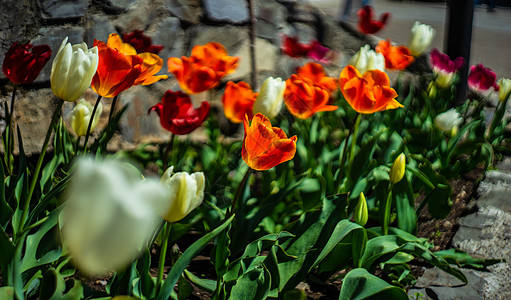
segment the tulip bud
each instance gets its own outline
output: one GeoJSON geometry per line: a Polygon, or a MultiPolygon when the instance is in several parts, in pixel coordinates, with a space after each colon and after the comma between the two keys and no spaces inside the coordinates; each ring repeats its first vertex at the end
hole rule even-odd
{"type": "Polygon", "coordinates": [[[363,193],[360,193],[359,198],[354,214],[354,222],[362,226],[363,226],[367,223],[368,219],[368,212],[367,203],[365,197],[363,193]]]}
{"type": "Polygon", "coordinates": [[[377,53],[369,48],[371,47],[367,43],[365,46],[361,47],[359,51],[352,57],[348,64],[353,66],[363,74],[367,71],[373,69],[377,69],[381,71],[385,71],[385,59],[382,53],[377,53]]]}
{"type": "Polygon", "coordinates": [[[401,153],[394,161],[390,171],[390,179],[391,183],[395,184],[402,180],[404,176],[405,172],[405,168],[406,160],[404,153],[401,153]]]}
{"type": "Polygon", "coordinates": [[[429,98],[432,99],[434,99],[436,97],[437,93],[437,89],[434,81],[431,81],[429,85],[427,90],[429,98]]]}
{"type": "MultiPolygon", "coordinates": [[[[71,126],[75,132],[77,136],[85,136],[90,120],[93,109],[93,106],[89,102],[82,98],[76,105],[73,110],[71,114],[71,126]]],[[[103,107],[102,103],[100,102],[95,113],[91,126],[91,132],[95,128],[99,121],[100,117],[102,113],[103,107]]]]}
{"type": "Polygon", "coordinates": [[[498,80],[499,92],[498,96],[500,102],[506,101],[509,97],[511,93],[511,79],[505,78],[501,78],[498,80]]]}
{"type": "Polygon", "coordinates": [[[171,165],[165,172],[161,179],[162,183],[169,188],[169,197],[167,200],[169,206],[167,210],[163,211],[162,215],[165,220],[169,222],[177,222],[185,217],[202,203],[204,197],[205,177],[202,172],[197,172],[190,174],[183,172],[173,174],[173,168],[171,165]]]}
{"type": "Polygon", "coordinates": [[[64,245],[69,251],[79,269],[89,275],[105,275],[114,270],[120,270],[132,262],[146,247],[161,221],[158,212],[166,206],[167,188],[156,180],[143,180],[137,169],[130,165],[114,160],[95,161],[86,157],[77,162],[73,179],[66,190],[65,195],[66,200],[59,219],[64,245]]]}
{"type": "Polygon", "coordinates": [[[422,54],[431,44],[436,32],[430,25],[422,24],[420,22],[416,21],[413,26],[411,30],[411,34],[408,46],[411,52],[414,56],[418,56],[422,54]]]}
{"type": "Polygon", "coordinates": [[[253,114],[261,113],[271,119],[277,116],[280,111],[283,101],[284,94],[286,87],[286,82],[279,78],[268,77],[263,83],[261,87],[260,92],[255,101],[253,107],[253,114]]]}
{"type": "Polygon", "coordinates": [[[457,132],[457,127],[461,124],[463,120],[459,113],[454,109],[451,109],[447,111],[436,116],[434,123],[436,127],[446,134],[451,136],[457,132]]]}

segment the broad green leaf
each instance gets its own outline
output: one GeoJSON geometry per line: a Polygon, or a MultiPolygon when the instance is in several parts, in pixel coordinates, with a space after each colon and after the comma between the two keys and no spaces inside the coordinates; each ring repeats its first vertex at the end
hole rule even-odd
{"type": "Polygon", "coordinates": [[[408,181],[408,179],[406,176],[394,186],[392,194],[394,198],[396,204],[397,218],[398,227],[406,231],[411,233],[415,233],[417,225],[417,216],[414,208],[414,204],[413,191],[411,186],[408,181]]]}
{"type": "Polygon", "coordinates": [[[0,299],[11,300],[11,299],[13,300],[15,299],[14,296],[15,295],[14,288],[10,286],[2,286],[4,287],[0,287],[0,299]]]}
{"type": "Polygon", "coordinates": [[[71,288],[68,289],[63,276],[53,268],[49,268],[45,273],[42,279],[40,287],[40,300],[77,300],[83,298],[83,288],[80,282],[74,279],[69,279],[69,284],[68,284],[71,288]]]}
{"type": "Polygon", "coordinates": [[[461,250],[455,248],[446,250],[434,252],[435,256],[443,259],[451,264],[455,264],[459,267],[476,269],[477,270],[485,270],[487,266],[488,266],[505,261],[502,259],[489,259],[479,258],[473,257],[467,253],[461,250]]]}
{"type": "Polygon", "coordinates": [[[408,300],[408,297],[405,291],[400,288],[389,284],[383,280],[371,274],[366,269],[358,268],[350,271],[343,280],[339,297],[339,300],[344,300],[381,299],[404,300],[408,300]]]}
{"type": "Polygon", "coordinates": [[[230,296],[228,299],[236,300],[239,299],[265,299],[269,293],[271,282],[271,276],[269,272],[264,267],[261,267],[251,270],[244,274],[238,279],[236,283],[232,288],[230,296]]]}
{"type": "Polygon", "coordinates": [[[195,275],[187,270],[188,269],[184,269],[184,274],[188,280],[190,280],[193,284],[206,291],[210,293],[212,293],[215,291],[217,283],[216,281],[210,279],[200,278],[195,275]]]}
{"type": "Polygon", "coordinates": [[[158,300],[165,300],[169,298],[174,286],[179,278],[186,267],[194,257],[198,255],[198,254],[206,245],[223,231],[227,228],[232,221],[234,217],[234,215],[214,230],[204,236],[191,245],[179,258],[176,262],[167,276],[157,297],[158,300]]]}

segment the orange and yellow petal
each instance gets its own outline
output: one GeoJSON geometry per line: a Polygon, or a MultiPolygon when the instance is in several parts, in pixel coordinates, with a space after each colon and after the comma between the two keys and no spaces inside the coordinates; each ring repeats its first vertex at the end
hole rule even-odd
{"type": "Polygon", "coordinates": [[[257,93],[254,93],[252,89],[248,83],[244,82],[235,83],[231,81],[229,81],[226,86],[222,100],[225,115],[231,122],[235,123],[239,123],[243,122],[245,114],[251,119],[253,116],[253,111],[252,111],[255,100],[257,96],[257,93]]]}

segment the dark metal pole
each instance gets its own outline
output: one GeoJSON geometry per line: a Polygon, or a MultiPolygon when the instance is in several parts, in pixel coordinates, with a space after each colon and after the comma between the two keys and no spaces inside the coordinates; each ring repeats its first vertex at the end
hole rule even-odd
{"type": "Polygon", "coordinates": [[[467,82],[469,66],[471,43],[474,6],[474,0],[448,0],[447,5],[447,26],[446,30],[445,53],[453,59],[457,57],[464,57],[464,63],[460,70],[460,80],[457,86],[457,94],[454,103],[450,104],[453,106],[465,102],[467,99],[467,82]]]}
{"type": "Polygon", "coordinates": [[[250,23],[249,35],[250,41],[250,48],[251,70],[251,77],[252,89],[256,91],[257,85],[257,80],[256,59],[256,51],[255,47],[256,39],[256,23],[257,21],[255,11],[255,5],[254,0],[248,0],[250,23]]]}

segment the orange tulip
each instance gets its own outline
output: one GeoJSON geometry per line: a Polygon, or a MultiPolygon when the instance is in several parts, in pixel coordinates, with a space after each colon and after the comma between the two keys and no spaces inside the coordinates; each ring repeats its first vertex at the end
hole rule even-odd
{"type": "Polygon", "coordinates": [[[136,80],[134,85],[148,85],[158,81],[162,79],[166,79],[169,77],[166,75],[162,75],[152,76],[160,71],[163,65],[163,60],[157,55],[153,53],[147,52],[137,54],[137,52],[133,46],[128,43],[123,43],[121,37],[117,33],[113,33],[109,35],[107,43],[108,46],[117,50],[126,55],[137,55],[142,58],[143,62],[140,75],[136,80]]]}
{"type": "Polygon", "coordinates": [[[366,71],[363,75],[354,67],[348,64],[341,72],[339,80],[341,90],[346,100],[354,110],[360,113],[369,114],[376,112],[403,107],[403,105],[396,101],[397,94],[395,90],[390,87],[390,80],[386,73],[376,69],[366,71]]]}
{"type": "Polygon", "coordinates": [[[92,80],[91,85],[92,89],[99,95],[106,97],[113,97],[132,86],[140,75],[142,71],[143,59],[135,55],[125,55],[119,51],[108,46],[104,42],[95,40],[93,45],[98,47],[99,60],[97,70],[92,80]]]}
{"type": "Polygon", "coordinates": [[[389,40],[381,40],[378,44],[375,49],[377,53],[382,53],[385,58],[385,64],[387,69],[396,70],[403,70],[412,63],[414,62],[414,58],[411,53],[411,52],[407,47],[402,45],[400,46],[392,46],[389,40]]]}
{"type": "Polygon", "coordinates": [[[236,123],[242,123],[246,113],[250,119],[254,116],[252,111],[254,103],[257,97],[258,93],[254,93],[252,89],[248,83],[242,81],[238,83],[236,83],[229,81],[226,86],[222,100],[225,115],[231,122],[236,123]]]}
{"type": "Polygon", "coordinates": [[[286,90],[284,96],[284,101],[289,111],[295,116],[299,118],[306,119],[318,112],[325,111],[332,111],[337,110],[338,106],[328,105],[331,94],[337,89],[337,85],[335,79],[327,76],[322,66],[316,63],[308,63],[303,67],[298,69],[297,74],[293,74],[286,82],[286,90]]]}
{"type": "Polygon", "coordinates": [[[178,58],[172,57],[168,59],[168,72],[173,73],[179,83],[182,90],[189,94],[196,94],[210,89],[216,87],[221,79],[226,75],[234,71],[237,67],[239,58],[228,56],[225,47],[219,43],[211,42],[205,45],[195,46],[192,50],[191,56],[178,58]]]}
{"type": "Polygon", "coordinates": [[[281,163],[292,159],[296,152],[296,145],[297,137],[295,136],[288,138],[282,129],[276,127],[272,127],[271,122],[264,115],[257,113],[252,119],[250,126],[248,116],[245,116],[244,123],[245,134],[242,146],[242,158],[249,167],[255,170],[267,170],[281,163]]]}

